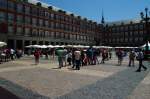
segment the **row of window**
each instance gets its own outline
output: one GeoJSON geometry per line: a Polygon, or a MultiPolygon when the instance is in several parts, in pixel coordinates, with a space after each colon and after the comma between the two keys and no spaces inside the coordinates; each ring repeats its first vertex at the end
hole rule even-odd
{"type": "MultiPolygon", "coordinates": [[[[27,16],[25,16],[25,21],[23,17],[24,16],[18,15],[17,16],[16,20],[18,24],[22,24],[23,23],[32,25],[31,24],[33,25],[31,26],[37,26],[50,28],[55,29],[61,29],[69,31],[78,32],[82,31],[80,30],[84,30],[89,29],[87,27],[80,25],[82,26],[78,27],[76,25],[76,27],[72,25],[60,23],[55,22],[51,21],[51,22],[47,20],[39,19],[35,18],[31,18],[27,16]]],[[[8,14],[8,22],[12,22],[13,23],[15,18],[14,15],[15,14],[9,13],[8,14]]],[[[5,13],[0,13],[0,20],[4,20],[2,21],[6,20],[6,16],[5,13]]]]}
{"type": "Polygon", "coordinates": [[[111,39],[105,40],[105,42],[113,43],[117,43],[122,42],[120,43],[127,42],[134,42],[143,41],[143,37],[139,37],[139,39],[137,36],[136,38],[132,39],[134,38],[128,38],[122,39],[124,38],[120,39],[121,38],[111,39]]]}
{"type": "MultiPolygon", "coordinates": [[[[74,18],[64,15],[57,14],[54,12],[49,12],[41,8],[41,9],[34,7],[26,6],[20,3],[16,3],[8,0],[8,8],[9,10],[13,10],[19,12],[17,13],[22,13],[38,16],[40,16],[44,18],[59,20],[66,22],[68,22],[74,24],[83,26],[83,28],[86,27],[92,30],[93,28],[94,30],[97,26],[98,25],[93,22],[92,23],[84,21],[85,20],[81,20],[74,18]]],[[[2,7],[3,9],[3,6],[7,7],[7,2],[6,2],[7,0],[0,0],[0,8],[2,7]]]]}
{"type": "Polygon", "coordinates": [[[133,31],[129,32],[125,32],[115,33],[109,33],[104,35],[109,36],[117,36],[115,37],[122,36],[143,36],[145,32],[146,31],[136,31],[132,32],[133,31]]]}
{"type": "Polygon", "coordinates": [[[139,30],[137,29],[142,30],[144,27],[142,23],[140,24],[138,24],[126,26],[118,27],[120,26],[116,27],[110,27],[109,31],[111,32],[115,32],[118,31],[119,32],[123,31],[127,31],[131,30],[129,31],[134,30],[139,30]]]}
{"type": "Polygon", "coordinates": [[[7,8],[7,0],[0,0],[0,8],[7,8]]]}
{"type": "MultiPolygon", "coordinates": [[[[59,38],[68,39],[75,40],[79,40],[88,41],[93,40],[92,37],[84,36],[86,35],[71,34],[65,33],[55,32],[51,32],[42,30],[32,29],[32,30],[29,28],[25,28],[24,32],[23,29],[24,28],[18,27],[16,29],[16,35],[22,35],[23,31],[24,33],[24,35],[29,36],[33,36],[46,37],[59,38]]],[[[12,26],[8,26],[8,34],[13,35],[13,34],[15,31],[14,32],[14,27],[12,26]]]]}

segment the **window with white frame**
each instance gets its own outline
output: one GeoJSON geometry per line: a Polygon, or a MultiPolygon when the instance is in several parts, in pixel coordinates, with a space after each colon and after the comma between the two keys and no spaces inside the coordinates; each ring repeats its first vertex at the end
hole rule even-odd
{"type": "Polygon", "coordinates": [[[64,33],[62,31],[61,36],[62,40],[64,37],[64,33]]]}
{"type": "Polygon", "coordinates": [[[51,27],[53,30],[54,26],[54,22],[51,22],[51,27]]]}
{"type": "Polygon", "coordinates": [[[51,36],[50,35],[49,31],[45,31],[45,36],[47,37],[51,36]]]}
{"type": "MultiPolygon", "coordinates": [[[[30,24],[31,22],[31,21],[30,17],[26,16],[25,17],[25,22],[26,24],[30,24]]],[[[34,17],[34,19],[35,19],[35,18],[34,17]]],[[[34,20],[33,19],[33,21],[34,21],[34,20]]]]}
{"type": "Polygon", "coordinates": [[[25,6],[25,12],[26,14],[30,14],[30,7],[29,6],[25,6]]]}
{"type": "Polygon", "coordinates": [[[22,27],[17,27],[17,34],[20,35],[21,35],[23,30],[22,27]]]}
{"type": "Polygon", "coordinates": [[[17,12],[22,13],[23,11],[23,5],[21,4],[17,4],[17,12]]]}
{"type": "MultiPolygon", "coordinates": [[[[12,9],[11,10],[13,9],[14,11],[15,7],[15,3],[11,1],[8,0],[8,9],[12,9]]],[[[5,1],[6,1],[7,0],[5,0],[5,1]]]]}
{"type": "Polygon", "coordinates": [[[45,12],[45,17],[48,17],[49,16],[49,12],[45,12]]]}
{"type": "Polygon", "coordinates": [[[43,20],[41,19],[39,19],[39,25],[42,26],[43,26],[43,20]]]}
{"type": "Polygon", "coordinates": [[[125,42],[128,42],[128,38],[125,38],[125,42]]]}
{"type": "Polygon", "coordinates": [[[37,29],[33,29],[32,32],[33,37],[34,36],[38,36],[38,32],[37,29]]]}
{"type": "Polygon", "coordinates": [[[17,23],[21,23],[19,24],[23,23],[23,16],[19,15],[17,17],[17,23]]]}
{"type": "Polygon", "coordinates": [[[54,14],[52,12],[50,15],[51,20],[52,19],[54,19],[54,14]]]}
{"type": "Polygon", "coordinates": [[[0,21],[4,21],[6,17],[6,13],[4,12],[0,12],[0,21]]]}
{"type": "Polygon", "coordinates": [[[49,25],[49,23],[47,19],[45,22],[45,26],[48,27],[49,25]]]}
{"type": "Polygon", "coordinates": [[[0,0],[0,8],[7,8],[7,0],[0,0]]]}
{"type": "Polygon", "coordinates": [[[51,37],[54,38],[54,32],[51,32],[51,37]]]}
{"type": "Polygon", "coordinates": [[[13,22],[14,20],[14,14],[10,13],[8,13],[8,22],[13,22]]]}
{"type": "Polygon", "coordinates": [[[26,36],[30,35],[30,28],[25,28],[25,35],[28,35],[26,36]]]}
{"type": "Polygon", "coordinates": [[[32,18],[32,25],[35,26],[37,25],[37,19],[36,18],[32,18]]]}
{"type": "Polygon", "coordinates": [[[139,29],[143,29],[143,24],[140,24],[139,27],[139,29]]]}
{"type": "Polygon", "coordinates": [[[9,25],[8,28],[8,34],[10,34],[14,33],[14,29],[13,25],[9,25]]]}

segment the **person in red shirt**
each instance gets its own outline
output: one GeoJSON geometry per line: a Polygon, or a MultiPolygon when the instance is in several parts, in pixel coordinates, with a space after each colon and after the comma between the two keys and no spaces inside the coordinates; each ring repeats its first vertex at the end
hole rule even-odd
{"type": "Polygon", "coordinates": [[[35,65],[38,65],[39,63],[40,53],[39,49],[36,49],[34,53],[35,61],[35,65]]]}

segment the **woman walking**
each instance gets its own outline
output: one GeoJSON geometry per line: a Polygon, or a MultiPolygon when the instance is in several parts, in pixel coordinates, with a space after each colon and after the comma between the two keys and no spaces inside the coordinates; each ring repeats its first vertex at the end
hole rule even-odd
{"type": "Polygon", "coordinates": [[[39,49],[36,49],[34,53],[35,61],[35,65],[38,65],[39,63],[40,53],[39,49]]]}

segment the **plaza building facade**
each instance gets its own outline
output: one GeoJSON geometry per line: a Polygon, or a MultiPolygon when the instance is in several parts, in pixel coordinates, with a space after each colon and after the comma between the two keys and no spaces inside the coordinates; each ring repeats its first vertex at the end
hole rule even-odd
{"type": "Polygon", "coordinates": [[[114,46],[112,47],[119,46],[128,46],[137,47],[142,45],[146,43],[146,38],[150,38],[150,35],[147,34],[150,28],[148,24],[147,28],[146,29],[145,22],[143,22],[139,19],[137,20],[130,20],[114,22],[103,24],[103,31],[102,36],[103,36],[101,40],[102,44],[102,45],[109,46],[114,46]]]}
{"type": "Polygon", "coordinates": [[[101,25],[97,23],[87,19],[62,10],[50,5],[48,5],[44,3],[39,2],[35,2],[31,0],[0,0],[0,41],[4,41],[8,43],[8,48],[22,49],[26,46],[33,44],[48,45],[48,44],[57,45],[75,44],[75,45],[79,44],[86,45],[93,45],[98,44],[100,43],[101,31],[100,29],[101,25]]]}

